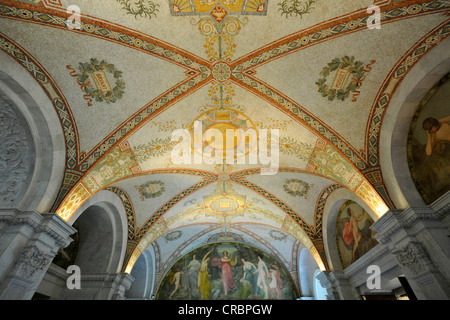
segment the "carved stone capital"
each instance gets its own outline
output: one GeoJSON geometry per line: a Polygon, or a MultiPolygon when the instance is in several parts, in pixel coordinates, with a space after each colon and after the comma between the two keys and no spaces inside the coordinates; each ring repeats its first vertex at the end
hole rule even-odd
{"type": "Polygon", "coordinates": [[[125,293],[131,286],[134,280],[135,280],[134,277],[126,273],[119,273],[116,279],[116,291],[112,298],[115,300],[124,300],[125,298],[125,293]]]}
{"type": "Polygon", "coordinates": [[[432,266],[431,261],[426,251],[420,243],[415,242],[411,242],[401,249],[393,253],[401,266],[407,269],[414,275],[419,275],[425,272],[429,271],[430,267],[432,266]]]}
{"type": "Polygon", "coordinates": [[[68,224],[55,214],[51,213],[44,213],[40,214],[32,211],[25,212],[16,210],[8,210],[0,209],[0,223],[5,223],[12,226],[16,226],[25,225],[31,228],[36,233],[43,233],[54,240],[57,247],[60,248],[64,248],[68,246],[72,240],[69,236],[76,231],[73,227],[68,224]]]}
{"type": "Polygon", "coordinates": [[[45,269],[50,263],[51,259],[39,251],[39,250],[36,246],[32,246],[24,249],[21,253],[18,260],[14,264],[10,272],[10,275],[16,275],[28,280],[32,278],[37,272],[45,269]]]}

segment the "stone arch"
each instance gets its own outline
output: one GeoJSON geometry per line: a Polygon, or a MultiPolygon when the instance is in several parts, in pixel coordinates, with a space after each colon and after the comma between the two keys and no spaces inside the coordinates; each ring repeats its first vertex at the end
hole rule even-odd
{"type": "Polygon", "coordinates": [[[316,270],[320,270],[314,258],[310,252],[306,248],[302,248],[300,252],[299,263],[299,274],[300,284],[302,299],[313,299],[314,295],[314,274],[316,270]]]}
{"type": "Polygon", "coordinates": [[[404,209],[410,206],[423,206],[425,203],[416,188],[410,173],[407,158],[407,139],[412,119],[417,108],[422,99],[437,82],[446,74],[450,71],[450,53],[448,49],[450,39],[446,39],[423,57],[417,63],[406,76],[396,91],[385,114],[381,129],[380,138],[380,163],[386,187],[397,209],[404,209]]]}
{"type": "Polygon", "coordinates": [[[327,297],[328,293],[327,289],[322,286],[319,279],[317,277],[318,275],[321,271],[318,269],[317,268],[314,272],[314,283],[313,287],[314,291],[314,300],[327,300],[327,297]]]}
{"type": "Polygon", "coordinates": [[[119,273],[122,267],[127,245],[127,222],[125,209],[119,198],[114,193],[107,191],[100,191],[84,203],[71,218],[67,223],[72,224],[76,221],[79,231],[79,249],[74,263],[80,267],[82,273],[89,274],[107,273],[112,274],[119,273]]]}
{"type": "Polygon", "coordinates": [[[152,298],[155,280],[155,261],[153,257],[152,251],[153,251],[151,246],[141,254],[133,268],[131,272],[131,276],[135,278],[134,282],[130,288],[126,293],[127,299],[150,299],[152,298]]]}
{"type": "Polygon", "coordinates": [[[330,270],[343,270],[336,241],[336,230],[337,218],[340,207],[347,201],[350,200],[361,206],[370,216],[375,222],[378,218],[363,201],[353,193],[347,189],[343,188],[339,188],[330,194],[324,207],[323,222],[323,238],[324,248],[330,270]]]}
{"type": "Polygon", "coordinates": [[[14,208],[25,211],[49,212],[55,200],[63,179],[65,166],[65,140],[58,116],[51,101],[33,77],[27,71],[4,52],[0,50],[0,58],[2,65],[0,72],[0,93],[2,100],[13,106],[28,128],[29,135],[27,139],[34,149],[27,159],[30,164],[26,186],[21,192],[21,197],[13,201],[14,208]]]}

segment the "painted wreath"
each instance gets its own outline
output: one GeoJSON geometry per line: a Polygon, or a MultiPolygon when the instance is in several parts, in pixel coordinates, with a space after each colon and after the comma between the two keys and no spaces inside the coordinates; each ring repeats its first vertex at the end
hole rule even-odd
{"type": "Polygon", "coordinates": [[[301,180],[295,179],[288,179],[283,186],[283,187],[285,191],[286,192],[292,196],[303,196],[306,198],[312,185],[308,184],[308,183],[301,180]],[[303,188],[302,190],[293,190],[289,188],[289,185],[292,183],[296,183],[300,184],[303,188]]]}
{"type": "Polygon", "coordinates": [[[275,240],[282,241],[286,239],[287,235],[284,233],[280,231],[276,230],[271,230],[269,233],[270,236],[275,240]]]}
{"type": "Polygon", "coordinates": [[[169,233],[165,236],[165,239],[168,241],[174,241],[178,239],[182,236],[182,231],[176,230],[174,231],[173,231],[169,233]]]}
{"type": "Polygon", "coordinates": [[[138,187],[136,187],[140,195],[142,201],[146,200],[144,199],[155,198],[161,196],[165,191],[165,187],[163,182],[159,181],[148,181],[148,182],[138,187]],[[150,185],[159,185],[159,190],[154,192],[150,192],[146,191],[147,189],[150,185]]]}
{"type": "Polygon", "coordinates": [[[108,103],[114,103],[123,97],[124,90],[125,88],[125,84],[122,79],[122,72],[116,69],[114,65],[109,63],[105,60],[101,60],[100,62],[95,58],[91,58],[89,63],[79,63],[79,69],[78,80],[84,91],[95,101],[100,102],[104,101],[108,103]],[[104,71],[112,74],[115,80],[115,85],[110,91],[104,92],[97,89],[92,83],[90,79],[90,75],[97,71],[104,71]]]}
{"type": "Polygon", "coordinates": [[[338,99],[344,101],[353,92],[360,88],[365,73],[364,70],[364,63],[360,61],[355,61],[355,57],[345,56],[341,58],[335,58],[329,63],[327,67],[324,67],[320,74],[322,77],[315,83],[319,87],[318,92],[322,94],[323,97],[327,97],[331,101],[338,99]],[[352,80],[348,86],[344,89],[334,89],[326,84],[327,79],[331,72],[336,71],[338,68],[347,69],[351,72],[352,80]]]}

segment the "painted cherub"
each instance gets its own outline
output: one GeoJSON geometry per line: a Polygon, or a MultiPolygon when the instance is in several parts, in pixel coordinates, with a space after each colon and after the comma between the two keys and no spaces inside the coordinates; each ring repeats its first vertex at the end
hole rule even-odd
{"type": "Polygon", "coordinates": [[[426,153],[429,157],[432,153],[433,149],[437,142],[442,141],[450,141],[450,116],[445,117],[439,120],[431,117],[424,120],[422,124],[423,129],[425,130],[428,136],[428,139],[426,147],[426,153]]]}

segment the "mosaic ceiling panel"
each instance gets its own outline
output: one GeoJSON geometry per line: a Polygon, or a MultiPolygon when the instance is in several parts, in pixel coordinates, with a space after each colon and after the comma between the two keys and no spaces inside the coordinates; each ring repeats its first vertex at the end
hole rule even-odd
{"type": "Polygon", "coordinates": [[[377,1],[201,0],[136,1],[120,0],[91,1],[73,0],[4,0],[0,6],[0,48],[32,74],[55,107],[65,134],[66,152],[65,177],[53,210],[68,222],[82,203],[104,188],[121,198],[127,213],[129,247],[123,270],[129,272],[142,251],[151,246],[159,248],[162,266],[173,253],[179,257],[201,245],[211,242],[230,241],[246,243],[272,253],[280,253],[288,263],[292,259],[292,248],[300,245],[310,250],[322,271],[327,267],[322,244],[322,214],[327,197],[338,188],[350,189],[370,210],[375,218],[384,214],[392,205],[380,172],[379,138],[384,113],[397,86],[418,59],[444,41],[450,32],[448,20],[449,1],[377,1]],[[368,7],[376,3],[382,12],[380,29],[368,30],[368,7]],[[237,134],[226,145],[227,129],[237,134]],[[178,163],[175,155],[191,154],[178,163]],[[199,149],[206,157],[197,158],[199,149]],[[251,162],[251,154],[256,156],[257,162],[251,162]],[[70,5],[78,10],[67,12],[70,5]],[[176,130],[183,135],[174,137],[176,130]]]}

